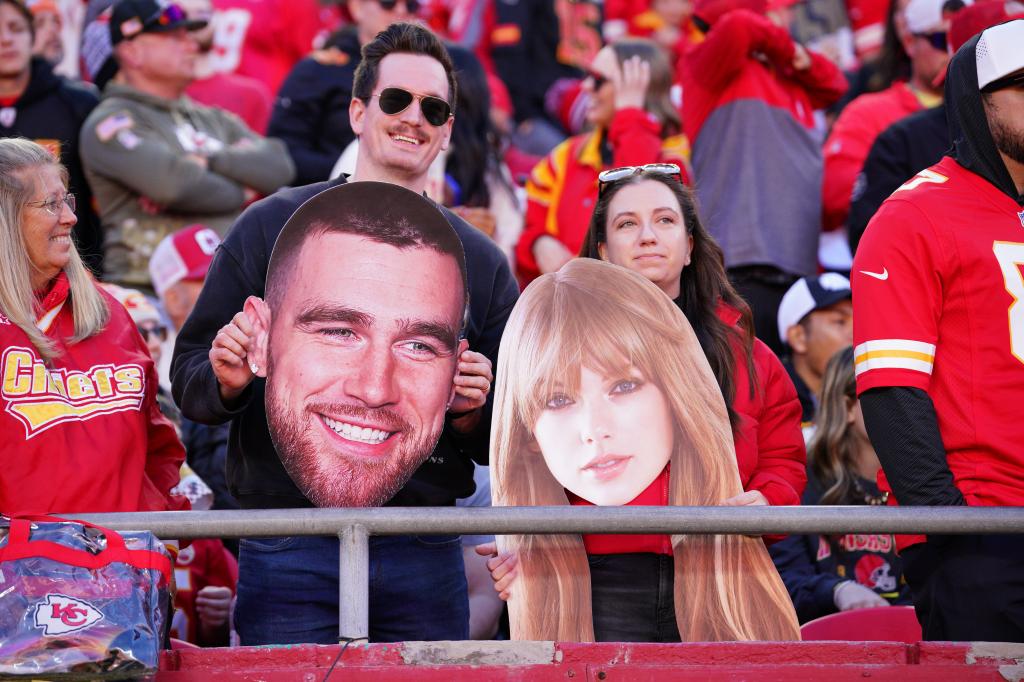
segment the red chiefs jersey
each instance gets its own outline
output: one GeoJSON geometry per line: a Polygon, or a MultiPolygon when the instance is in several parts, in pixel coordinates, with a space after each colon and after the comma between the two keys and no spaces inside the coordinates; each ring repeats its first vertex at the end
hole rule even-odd
{"type": "MultiPolygon", "coordinates": [[[[1024,207],[947,156],[900,187],[882,206],[869,225],[854,260],[852,276],[854,313],[855,360],[858,394],[875,387],[904,386],[926,390],[935,405],[941,435],[956,484],[969,505],[994,506],[1024,505],[1024,297],[1024,207]]],[[[879,486],[889,489],[881,473],[879,486]]]]}

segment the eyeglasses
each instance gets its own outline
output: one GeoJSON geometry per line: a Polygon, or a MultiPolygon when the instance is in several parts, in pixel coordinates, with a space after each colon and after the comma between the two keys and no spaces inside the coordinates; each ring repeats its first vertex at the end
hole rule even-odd
{"type": "Polygon", "coordinates": [[[607,185],[634,175],[645,174],[667,175],[675,178],[678,182],[682,183],[681,169],[678,165],[667,163],[655,163],[639,166],[628,166],[611,169],[601,172],[598,177],[599,185],[599,197],[603,192],[607,185]]]}
{"type": "Polygon", "coordinates": [[[605,76],[593,70],[587,70],[585,78],[589,78],[592,82],[594,91],[599,90],[609,79],[605,76]]]}
{"type": "Polygon", "coordinates": [[[168,331],[167,327],[162,325],[148,326],[144,326],[138,325],[137,328],[140,334],[147,340],[152,337],[156,338],[161,343],[167,340],[168,336],[168,331]]]}
{"type": "Polygon", "coordinates": [[[947,52],[947,33],[943,31],[938,32],[915,34],[916,36],[926,41],[937,50],[944,52],[947,52]]]}
{"type": "Polygon", "coordinates": [[[433,126],[442,126],[451,116],[451,108],[448,102],[437,97],[415,94],[403,89],[395,87],[384,88],[379,94],[370,97],[378,97],[381,110],[387,115],[397,115],[406,110],[414,100],[418,100],[424,117],[433,126]]]}
{"type": "Polygon", "coordinates": [[[1024,88],[1024,70],[1008,75],[991,82],[982,89],[982,92],[987,93],[1009,88],[1024,88]]]}
{"type": "Polygon", "coordinates": [[[62,212],[61,203],[66,204],[73,214],[76,209],[76,199],[74,193],[68,192],[62,197],[55,197],[43,201],[29,202],[25,205],[42,208],[53,216],[60,216],[62,212]]]}
{"type": "MultiPolygon", "coordinates": [[[[382,9],[389,12],[393,11],[401,0],[377,0],[377,2],[382,9]]],[[[416,14],[420,8],[420,4],[419,0],[404,0],[407,13],[412,14],[416,14]]]]}

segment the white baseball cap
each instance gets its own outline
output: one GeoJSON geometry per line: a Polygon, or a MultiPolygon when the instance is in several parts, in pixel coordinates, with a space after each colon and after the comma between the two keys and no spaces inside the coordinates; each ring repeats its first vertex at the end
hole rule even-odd
{"type": "Polygon", "coordinates": [[[815,277],[804,277],[796,281],[782,298],[777,315],[780,340],[785,343],[789,328],[799,323],[805,316],[814,311],[852,298],[850,280],[843,275],[833,272],[827,272],[815,277]]]}
{"type": "Polygon", "coordinates": [[[911,34],[925,34],[942,29],[943,24],[943,7],[945,0],[910,0],[903,12],[907,27],[911,34]]]}
{"type": "Polygon", "coordinates": [[[976,46],[976,60],[979,89],[983,90],[999,79],[1024,69],[1024,19],[1017,19],[983,30],[976,46]]]}

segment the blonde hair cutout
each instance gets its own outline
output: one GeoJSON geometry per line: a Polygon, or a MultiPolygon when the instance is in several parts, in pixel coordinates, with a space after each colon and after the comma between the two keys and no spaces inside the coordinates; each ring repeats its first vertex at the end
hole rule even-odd
{"type": "MultiPolygon", "coordinates": [[[[669,404],[675,424],[675,442],[670,464],[669,505],[712,506],[742,492],[730,424],[721,392],[689,323],[671,300],[646,278],[620,267],[592,259],[577,259],[529,284],[513,310],[500,345],[490,452],[493,502],[495,506],[569,505],[567,494],[548,469],[531,434],[546,396],[556,384],[576,390],[582,366],[608,374],[622,370],[624,362],[658,385],[669,404]]],[[[682,641],[799,640],[798,622],[788,594],[761,539],[735,535],[673,535],[672,540],[675,568],[674,598],[676,618],[682,641]]],[[[509,607],[512,638],[529,640],[594,641],[589,567],[581,535],[511,535],[497,537],[499,548],[519,555],[519,573],[509,607]]]]}
{"type": "MultiPolygon", "coordinates": [[[[50,152],[36,143],[23,138],[0,139],[0,312],[26,333],[34,347],[43,359],[52,360],[59,354],[54,343],[35,324],[41,312],[31,285],[32,265],[21,227],[26,203],[33,200],[37,185],[34,173],[48,166],[57,166],[66,185],[68,174],[50,152]]],[[[64,268],[70,287],[70,300],[74,322],[74,336],[68,341],[75,343],[98,333],[106,326],[110,311],[72,244],[69,263],[64,268]]]]}

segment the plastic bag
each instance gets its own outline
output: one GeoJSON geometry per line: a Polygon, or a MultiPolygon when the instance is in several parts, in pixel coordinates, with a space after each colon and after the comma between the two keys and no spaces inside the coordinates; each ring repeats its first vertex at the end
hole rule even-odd
{"type": "Polygon", "coordinates": [[[171,558],[163,546],[149,531],[133,531],[120,534],[82,522],[70,522],[49,517],[17,518],[10,520],[0,517],[0,677],[19,676],[53,679],[121,679],[156,672],[168,617],[171,558]]]}

